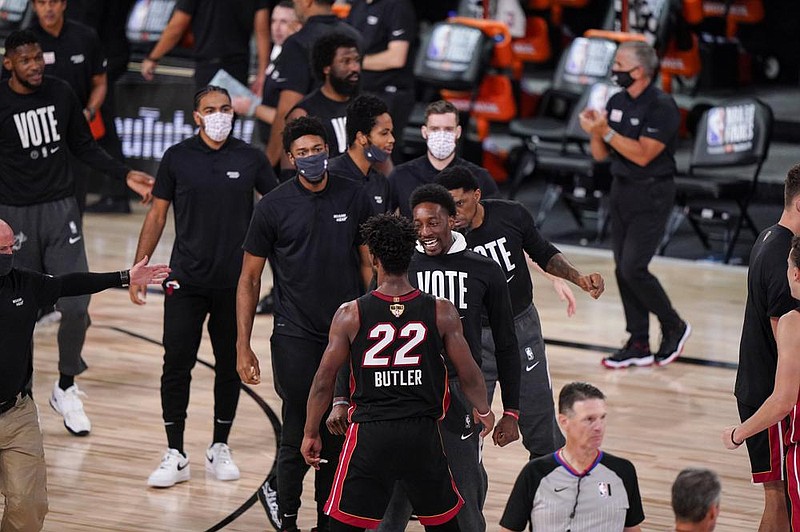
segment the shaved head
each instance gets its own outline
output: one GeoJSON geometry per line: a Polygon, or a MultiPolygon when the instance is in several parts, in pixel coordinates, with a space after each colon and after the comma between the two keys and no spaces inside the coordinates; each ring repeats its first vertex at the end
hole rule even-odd
{"type": "Polygon", "coordinates": [[[15,239],[15,236],[13,231],[9,224],[1,219],[0,220],[0,254],[9,254],[13,252],[13,247],[15,239]]]}

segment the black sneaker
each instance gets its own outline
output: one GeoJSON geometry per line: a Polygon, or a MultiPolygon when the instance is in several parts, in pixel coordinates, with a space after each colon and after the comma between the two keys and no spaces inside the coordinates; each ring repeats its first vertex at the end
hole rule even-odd
{"type": "Polygon", "coordinates": [[[623,347],[611,356],[603,359],[602,364],[607,368],[614,369],[625,368],[633,365],[638,366],[648,366],[654,363],[654,358],[646,342],[635,341],[630,338],[623,347]]]}
{"type": "Polygon", "coordinates": [[[686,341],[690,335],[692,330],[691,326],[688,322],[682,321],[680,325],[673,328],[662,330],[662,336],[659,350],[655,356],[655,361],[658,366],[664,366],[670,363],[679,357],[683,350],[686,341]]]}

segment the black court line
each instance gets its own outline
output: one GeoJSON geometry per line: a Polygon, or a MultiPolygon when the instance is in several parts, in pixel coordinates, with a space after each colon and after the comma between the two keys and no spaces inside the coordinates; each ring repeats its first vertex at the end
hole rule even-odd
{"type": "MultiPolygon", "coordinates": [[[[281,424],[278,417],[268,404],[247,385],[241,383],[241,389],[258,405],[268,418],[272,426],[275,433],[276,453],[271,469],[264,481],[265,482],[273,475],[276,468],[277,458],[277,445],[279,441],[281,430],[281,424]]],[[[258,500],[258,489],[238,508],[214,525],[206,530],[206,532],[216,532],[231,523],[243,514],[255,504],[258,500]]],[[[96,327],[111,330],[142,340],[151,344],[163,347],[162,343],[144,335],[122,328],[114,326],[101,326],[96,327]]],[[[198,362],[209,369],[214,369],[214,365],[198,357],[198,362]]],[[[263,485],[263,481],[259,487],[263,485]]]]}

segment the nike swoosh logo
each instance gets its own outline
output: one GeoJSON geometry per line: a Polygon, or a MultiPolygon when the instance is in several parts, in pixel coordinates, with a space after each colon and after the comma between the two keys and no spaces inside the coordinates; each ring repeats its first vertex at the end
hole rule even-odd
{"type": "Polygon", "coordinates": [[[182,468],[180,464],[177,465],[178,472],[179,471],[181,471],[187,467],[188,467],[189,463],[188,462],[184,464],[182,468]]]}
{"type": "Polygon", "coordinates": [[[460,316],[460,318],[462,321],[465,317],[466,316],[460,316]]]}
{"type": "Polygon", "coordinates": [[[538,361],[532,365],[528,366],[526,366],[526,372],[529,372],[539,365],[539,361],[538,361]]]}
{"type": "Polygon", "coordinates": [[[510,282],[515,276],[515,274],[513,275],[506,280],[507,283],[511,283],[510,282]]]}
{"type": "Polygon", "coordinates": [[[396,30],[392,32],[392,36],[396,36],[395,37],[405,34],[405,30],[401,29],[400,30],[396,30]]]}
{"type": "Polygon", "coordinates": [[[70,237],[69,240],[69,244],[74,244],[80,240],[81,240],[82,237],[80,236],[76,236],[78,237],[70,237]]]}
{"type": "Polygon", "coordinates": [[[567,487],[562,487],[564,488],[554,488],[554,492],[558,493],[567,489],[567,487]]]}
{"type": "Polygon", "coordinates": [[[461,440],[466,440],[470,438],[474,433],[475,432],[472,432],[466,435],[462,434],[461,436],[461,440]]]}
{"type": "Polygon", "coordinates": [[[60,148],[60,146],[56,146],[52,148],[51,148],[50,152],[52,153],[50,154],[56,153],[60,148]]]}

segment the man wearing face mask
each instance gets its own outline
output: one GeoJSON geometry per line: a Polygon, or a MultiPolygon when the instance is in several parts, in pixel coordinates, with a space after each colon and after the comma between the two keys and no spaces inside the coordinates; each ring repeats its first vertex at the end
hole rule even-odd
{"type": "Polygon", "coordinates": [[[301,100],[287,115],[287,120],[290,121],[301,116],[313,116],[319,119],[325,127],[330,149],[333,155],[344,153],[348,146],[346,128],[347,107],[352,98],[358,94],[360,85],[361,58],[356,40],[348,34],[336,32],[321,36],[314,44],[312,50],[312,63],[315,77],[323,84],[301,100]]]}
{"type": "Polygon", "coordinates": [[[346,129],[349,148],[345,153],[329,160],[329,169],[333,173],[362,183],[371,202],[374,214],[388,212],[389,189],[387,177],[374,167],[385,162],[391,155],[394,146],[393,123],[386,104],[379,98],[371,95],[363,95],[355,98],[347,108],[346,129]]]}
{"type": "MultiPolygon", "coordinates": [[[[235,480],[239,478],[239,470],[233,461],[227,444],[239,397],[240,383],[236,369],[236,288],[242,260],[242,246],[253,209],[255,191],[264,195],[278,184],[263,152],[231,136],[233,113],[228,92],[221,87],[207,86],[196,93],[194,100],[194,119],[200,129],[198,134],[169,148],[162,159],[153,192],[154,199],[140,233],[136,257],[152,256],[167,221],[169,208],[173,203],[176,233],[170,263],[173,271],[165,284],[164,313],[164,363],[161,381],[161,402],[168,447],[159,466],[148,478],[148,486],[165,488],[190,479],[189,459],[184,451],[183,436],[190,389],[191,370],[195,365],[205,319],[209,316],[208,327],[215,359],[214,409],[213,438],[205,457],[205,470],[219,480],[235,480]]],[[[131,283],[130,300],[137,305],[145,304],[146,286],[131,283]]]]}
{"type": "MultiPolygon", "coordinates": [[[[244,257],[237,293],[237,369],[244,384],[260,383],[259,361],[251,346],[252,329],[263,269],[268,258],[273,271],[275,292],[274,329],[270,340],[274,385],[282,401],[282,431],[277,462],[277,492],[281,530],[296,531],[304,477],[308,468],[300,452],[306,418],[306,405],[312,381],[327,345],[328,333],[333,316],[341,304],[359,296],[372,279],[372,267],[367,247],[362,243],[359,228],[373,212],[362,185],[328,172],[328,153],[325,130],[320,121],[312,117],[300,117],[288,123],[283,133],[283,145],[290,161],[297,170],[296,176],[266,195],[257,205],[244,244],[244,257]]],[[[322,426],[320,432],[323,439],[323,458],[329,461],[315,472],[315,495],[319,531],[327,530],[328,518],[322,510],[330,491],[343,439],[332,435],[322,426]]]]}
{"type": "Polygon", "coordinates": [[[658,68],[658,59],[654,49],[644,42],[625,42],[619,46],[612,68],[612,80],[624,89],[609,99],[605,112],[587,109],[580,114],[581,127],[591,135],[592,156],[599,161],[610,157],[613,180],[610,197],[610,211],[616,276],[625,313],[626,327],[630,337],[621,349],[602,361],[607,368],[669,364],[679,356],[691,332],[691,326],[678,315],[657,278],[649,271],[648,266],[662,238],[675,198],[675,154],[680,117],[676,102],[652,83],[658,68]],[[649,313],[656,314],[661,326],[661,340],[659,349],[654,356],[649,347],[649,313]]]}
{"type": "Polygon", "coordinates": [[[32,398],[33,356],[33,335],[39,308],[54,304],[58,298],[94,293],[113,287],[123,287],[132,282],[144,284],[158,284],[166,278],[169,268],[165,265],[146,266],[146,258],[127,270],[105,273],[70,273],[54,276],[37,273],[25,268],[15,269],[15,257],[18,253],[14,231],[5,221],[0,220],[0,299],[5,302],[0,308],[0,336],[3,340],[3,347],[0,351],[0,457],[0,478],[3,484],[4,505],[0,530],[32,532],[40,530],[48,508],[46,485],[46,467],[37,408],[32,398]]]}
{"type": "Polygon", "coordinates": [[[425,112],[425,122],[421,129],[422,135],[427,144],[427,154],[397,166],[388,177],[391,191],[390,210],[398,209],[401,215],[411,218],[412,214],[408,203],[412,192],[421,185],[434,182],[438,173],[448,167],[461,166],[468,168],[476,178],[485,198],[495,197],[498,193],[497,184],[487,170],[456,155],[457,142],[463,130],[459,124],[459,113],[453,104],[442,99],[428,105],[425,112]]]}

